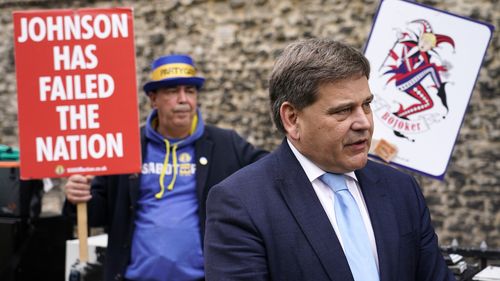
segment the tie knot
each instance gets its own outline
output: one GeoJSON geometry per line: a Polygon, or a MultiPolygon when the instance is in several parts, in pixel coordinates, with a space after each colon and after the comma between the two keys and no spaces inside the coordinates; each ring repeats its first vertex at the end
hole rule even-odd
{"type": "Polygon", "coordinates": [[[344,176],[342,174],[338,174],[326,173],[325,174],[321,176],[322,181],[328,185],[334,192],[338,192],[342,190],[348,190],[345,180],[344,176]]]}

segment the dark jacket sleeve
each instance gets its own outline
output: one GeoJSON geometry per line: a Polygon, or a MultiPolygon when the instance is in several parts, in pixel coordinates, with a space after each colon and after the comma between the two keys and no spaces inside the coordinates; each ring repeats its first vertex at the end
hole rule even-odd
{"type": "Polygon", "coordinates": [[[455,281],[456,279],[446,265],[438,246],[438,238],[431,223],[430,213],[425,201],[424,197],[415,179],[412,177],[413,184],[419,206],[420,220],[419,255],[419,259],[417,263],[417,276],[416,280],[432,280],[455,281]]]}
{"type": "Polygon", "coordinates": [[[233,145],[234,152],[238,157],[240,162],[240,166],[243,167],[256,161],[264,156],[268,154],[268,152],[259,148],[254,147],[254,146],[245,140],[235,132],[231,130],[231,138],[233,145]]]}
{"type": "Polygon", "coordinates": [[[205,228],[206,210],[206,199],[210,189],[235,172],[244,167],[254,162],[268,154],[268,152],[255,147],[240,136],[235,131],[207,125],[205,129],[205,135],[196,143],[197,153],[197,158],[202,157],[208,157],[209,165],[202,165],[197,161],[197,187],[199,198],[199,210],[201,233],[203,237],[205,228]]]}
{"type": "Polygon", "coordinates": [[[207,203],[207,213],[209,214],[207,221],[209,228],[206,233],[205,240],[205,255],[210,258],[205,259],[206,281],[215,280],[265,281],[270,279],[266,257],[266,248],[247,210],[233,189],[216,185],[210,192],[207,203]]]}

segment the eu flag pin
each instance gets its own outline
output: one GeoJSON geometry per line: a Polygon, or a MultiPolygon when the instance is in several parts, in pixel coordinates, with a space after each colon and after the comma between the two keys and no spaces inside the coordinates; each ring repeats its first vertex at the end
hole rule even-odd
{"type": "Polygon", "coordinates": [[[208,163],[208,161],[206,157],[200,157],[199,162],[201,165],[207,165],[208,163]]]}

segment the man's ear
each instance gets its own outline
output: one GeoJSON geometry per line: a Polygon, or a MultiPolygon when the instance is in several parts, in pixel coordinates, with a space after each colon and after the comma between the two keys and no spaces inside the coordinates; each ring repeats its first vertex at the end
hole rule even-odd
{"type": "Polygon", "coordinates": [[[280,107],[280,114],[281,120],[286,132],[287,136],[294,140],[299,140],[300,138],[300,134],[298,118],[298,111],[292,104],[288,102],[284,102],[280,107]]]}

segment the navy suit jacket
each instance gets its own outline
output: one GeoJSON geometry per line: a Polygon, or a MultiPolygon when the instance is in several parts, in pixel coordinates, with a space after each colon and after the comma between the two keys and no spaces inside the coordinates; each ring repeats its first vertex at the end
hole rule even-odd
{"type": "MultiPolygon", "coordinates": [[[[207,217],[205,239],[205,259],[206,281],[240,280],[327,281],[353,281],[348,263],[332,226],[308,178],[285,140],[276,151],[257,162],[242,169],[211,189],[207,203],[207,217]]],[[[429,212],[417,182],[410,176],[385,165],[369,161],[365,167],[355,172],[368,209],[376,241],[381,281],[404,281],[421,280],[438,281],[455,279],[448,269],[439,250],[437,237],[431,224],[429,212]]]]}

